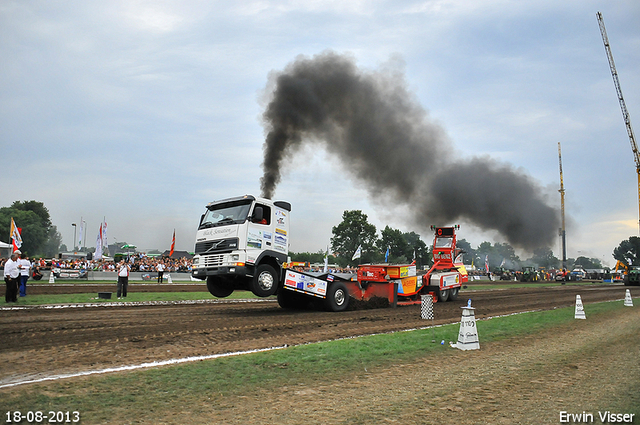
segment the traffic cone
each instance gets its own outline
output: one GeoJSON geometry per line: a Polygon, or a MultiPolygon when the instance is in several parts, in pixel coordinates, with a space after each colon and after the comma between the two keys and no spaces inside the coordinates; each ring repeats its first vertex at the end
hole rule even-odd
{"type": "Polygon", "coordinates": [[[576,295],[575,315],[575,319],[586,319],[586,314],[585,314],[582,302],[580,295],[576,295]]]}
{"type": "Polygon", "coordinates": [[[49,283],[55,283],[55,277],[53,271],[51,271],[50,274],[49,279],[49,283]]]}
{"type": "Polygon", "coordinates": [[[463,309],[458,338],[458,342],[453,346],[461,350],[474,350],[480,348],[474,310],[476,309],[471,306],[471,300],[469,300],[468,305],[460,308],[463,309]]]}
{"type": "Polygon", "coordinates": [[[630,290],[628,289],[626,289],[626,293],[624,301],[624,306],[632,306],[633,308],[633,302],[631,296],[630,290]]]}
{"type": "Polygon", "coordinates": [[[167,282],[170,284],[174,283],[172,281],[172,279],[170,274],[167,274],[167,282]]]}

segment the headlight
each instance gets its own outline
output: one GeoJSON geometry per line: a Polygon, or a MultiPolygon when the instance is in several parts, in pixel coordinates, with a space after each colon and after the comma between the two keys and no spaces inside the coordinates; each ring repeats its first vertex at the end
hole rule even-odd
{"type": "Polygon", "coordinates": [[[238,261],[239,259],[239,254],[232,254],[231,257],[231,261],[238,261]]]}
{"type": "Polygon", "coordinates": [[[199,257],[194,257],[192,263],[193,265],[194,263],[194,265],[199,263],[199,257]]]}

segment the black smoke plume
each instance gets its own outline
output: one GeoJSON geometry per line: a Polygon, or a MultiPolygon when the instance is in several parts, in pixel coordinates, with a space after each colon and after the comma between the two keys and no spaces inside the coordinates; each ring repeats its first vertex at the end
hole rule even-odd
{"type": "Polygon", "coordinates": [[[271,198],[280,179],[283,160],[295,154],[300,146],[306,143],[323,143],[328,152],[341,160],[345,168],[366,185],[369,192],[379,202],[381,198],[392,205],[402,205],[409,210],[416,224],[428,227],[432,224],[444,225],[462,221],[498,231],[513,245],[527,249],[551,246],[559,226],[559,212],[545,203],[542,189],[526,175],[490,158],[454,159],[451,144],[441,127],[431,121],[427,113],[408,91],[402,74],[388,69],[375,72],[366,72],[358,69],[351,57],[330,52],[325,52],[311,58],[299,57],[281,73],[272,75],[273,92],[263,117],[267,134],[264,146],[263,176],[261,180],[262,197],[271,198]]]}

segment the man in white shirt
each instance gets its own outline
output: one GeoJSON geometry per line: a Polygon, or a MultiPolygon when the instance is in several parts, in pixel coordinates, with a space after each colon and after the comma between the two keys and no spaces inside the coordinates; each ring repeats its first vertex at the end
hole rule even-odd
{"type": "Polygon", "coordinates": [[[12,254],[10,259],[6,261],[4,268],[4,278],[6,286],[5,299],[6,303],[13,302],[17,302],[17,298],[19,278],[20,272],[18,260],[19,258],[19,251],[17,251],[12,254]]]}
{"type": "Polygon", "coordinates": [[[156,269],[158,273],[157,283],[163,283],[163,275],[165,268],[165,266],[162,260],[160,260],[157,265],[156,269]]]}
{"type": "Polygon", "coordinates": [[[122,259],[119,264],[118,278],[117,289],[117,298],[126,297],[127,295],[128,283],[128,279],[130,271],[130,266],[122,259]]]}
{"type": "Polygon", "coordinates": [[[20,297],[26,297],[26,286],[30,271],[31,267],[31,263],[27,257],[25,253],[22,253],[18,261],[21,267],[20,272],[19,289],[19,293],[20,297]]]}

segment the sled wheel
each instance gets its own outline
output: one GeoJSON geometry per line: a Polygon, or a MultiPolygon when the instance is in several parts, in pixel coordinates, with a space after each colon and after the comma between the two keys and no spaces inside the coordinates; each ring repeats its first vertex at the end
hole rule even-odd
{"type": "Polygon", "coordinates": [[[458,297],[459,289],[461,288],[452,288],[450,291],[448,299],[448,301],[455,301],[458,297]]]}
{"type": "Polygon", "coordinates": [[[298,294],[292,291],[283,288],[278,292],[277,296],[277,300],[280,307],[284,309],[291,309],[300,308],[300,302],[298,294]]]}
{"type": "Polygon", "coordinates": [[[257,267],[257,268],[251,284],[251,290],[257,297],[267,297],[275,294],[278,288],[278,276],[274,268],[267,264],[263,264],[257,267]]]}
{"type": "Polygon", "coordinates": [[[224,298],[229,296],[234,290],[233,284],[227,280],[217,276],[209,276],[207,279],[207,288],[212,295],[219,298],[224,298]]]}
{"type": "Polygon", "coordinates": [[[446,302],[448,300],[449,296],[449,290],[438,290],[438,301],[442,302],[446,302]]]}
{"type": "Polygon", "coordinates": [[[325,300],[325,305],[327,309],[331,311],[338,312],[346,310],[348,306],[349,302],[349,294],[346,287],[343,283],[335,282],[331,285],[330,285],[327,291],[327,296],[325,300]]]}

